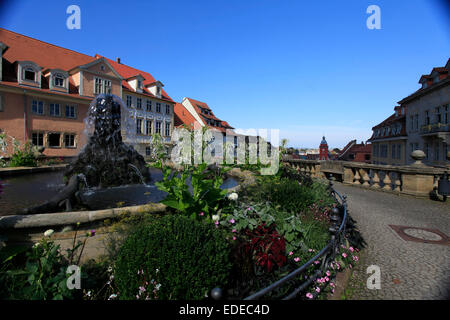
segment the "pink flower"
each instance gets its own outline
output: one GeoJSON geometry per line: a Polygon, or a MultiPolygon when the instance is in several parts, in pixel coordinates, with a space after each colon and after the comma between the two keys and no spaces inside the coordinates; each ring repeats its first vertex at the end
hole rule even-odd
{"type": "Polygon", "coordinates": [[[318,287],[317,286],[315,290],[318,294],[320,292],[320,288],[318,287]]]}
{"type": "Polygon", "coordinates": [[[328,282],[329,280],[329,278],[327,277],[325,277],[325,281],[328,282]]]}
{"type": "Polygon", "coordinates": [[[236,229],[233,229],[232,232],[235,233],[236,233],[236,229]]]}
{"type": "Polygon", "coordinates": [[[316,265],[320,263],[321,262],[317,260],[313,262],[315,263],[313,264],[317,264],[316,265]]]}
{"type": "Polygon", "coordinates": [[[204,216],[204,212],[202,212],[201,211],[200,216],[204,216]]]}
{"type": "Polygon", "coordinates": [[[294,260],[295,262],[299,262],[300,260],[300,258],[299,257],[295,257],[294,260]]]}
{"type": "Polygon", "coordinates": [[[354,250],[354,248],[350,246],[349,248],[350,252],[353,252],[354,250]]]}
{"type": "Polygon", "coordinates": [[[289,252],[289,256],[293,255],[293,252],[291,252],[293,251],[289,252]]]}
{"type": "Polygon", "coordinates": [[[313,295],[312,294],[308,292],[306,295],[307,298],[312,299],[313,297],[313,295]]]}
{"type": "Polygon", "coordinates": [[[215,221],[215,225],[218,225],[219,223],[219,221],[215,221]]]}
{"type": "Polygon", "coordinates": [[[335,284],[332,282],[330,282],[330,286],[333,288],[335,288],[335,284]]]}
{"type": "Polygon", "coordinates": [[[359,260],[358,256],[353,256],[353,260],[357,262],[359,260]]]}
{"type": "Polygon", "coordinates": [[[236,237],[234,235],[232,239],[235,240],[236,240],[236,237]]]}
{"type": "Polygon", "coordinates": [[[307,250],[310,252],[311,252],[314,250],[312,249],[307,250]]]}
{"type": "Polygon", "coordinates": [[[346,253],[342,253],[342,255],[345,259],[347,256],[347,254],[346,253]]]}
{"type": "Polygon", "coordinates": [[[328,277],[331,275],[330,271],[327,271],[326,274],[328,277]]]}
{"type": "Polygon", "coordinates": [[[349,265],[350,269],[352,269],[352,265],[350,263],[349,265]]]}
{"type": "Polygon", "coordinates": [[[234,219],[230,219],[229,221],[232,225],[233,223],[234,225],[235,221],[234,219]]]}

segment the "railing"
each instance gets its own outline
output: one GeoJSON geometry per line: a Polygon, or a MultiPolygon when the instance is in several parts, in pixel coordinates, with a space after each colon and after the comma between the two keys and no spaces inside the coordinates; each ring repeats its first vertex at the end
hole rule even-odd
{"type": "Polygon", "coordinates": [[[322,264],[315,273],[302,283],[290,293],[280,299],[287,300],[295,298],[300,293],[304,290],[314,281],[323,274],[325,273],[330,262],[334,261],[335,257],[339,250],[339,245],[341,244],[345,234],[347,219],[347,206],[346,197],[341,195],[332,188],[332,184],[330,181],[330,191],[338,203],[340,200],[339,208],[336,207],[332,209],[332,213],[330,219],[332,223],[329,229],[331,235],[331,239],[325,247],[317,254],[307,262],[281,279],[251,295],[243,300],[253,300],[261,298],[270,292],[286,284],[291,280],[297,279],[307,268],[320,259],[322,260],[322,264]]]}
{"type": "Polygon", "coordinates": [[[428,197],[437,189],[439,177],[445,173],[446,168],[442,167],[432,167],[423,164],[420,159],[411,165],[393,166],[395,165],[379,165],[347,161],[326,161],[312,160],[290,159],[284,159],[284,162],[291,167],[313,177],[320,177],[324,178],[332,175],[338,180],[345,184],[395,193],[400,193],[424,197],[428,197]]]}
{"type": "Polygon", "coordinates": [[[428,133],[441,132],[449,132],[450,130],[450,124],[438,123],[433,123],[435,124],[423,125],[422,125],[420,129],[420,133],[424,134],[428,133]]]}

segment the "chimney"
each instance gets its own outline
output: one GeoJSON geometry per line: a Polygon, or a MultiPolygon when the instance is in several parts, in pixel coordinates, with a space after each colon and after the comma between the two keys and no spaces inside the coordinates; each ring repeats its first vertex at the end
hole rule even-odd
{"type": "Polygon", "coordinates": [[[120,64],[121,62],[121,61],[120,57],[117,57],[116,60],[116,62],[120,64]]]}

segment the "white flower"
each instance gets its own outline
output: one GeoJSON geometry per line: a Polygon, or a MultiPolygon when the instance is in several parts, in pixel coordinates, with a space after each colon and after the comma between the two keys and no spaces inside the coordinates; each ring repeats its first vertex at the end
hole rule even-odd
{"type": "Polygon", "coordinates": [[[238,198],[238,194],[234,192],[228,195],[228,199],[231,200],[236,201],[238,198]]]}
{"type": "Polygon", "coordinates": [[[212,215],[212,220],[214,221],[218,221],[219,219],[219,215],[212,215]]]}
{"type": "Polygon", "coordinates": [[[161,284],[157,284],[155,287],[156,290],[159,290],[161,286],[161,284]]]}
{"type": "Polygon", "coordinates": [[[38,242],[34,244],[34,245],[32,246],[36,248],[40,246],[40,242],[38,242]]]}
{"type": "Polygon", "coordinates": [[[117,296],[117,294],[111,294],[108,299],[108,300],[115,299],[117,296]]]}
{"type": "Polygon", "coordinates": [[[52,229],[48,229],[48,230],[44,232],[44,236],[46,237],[50,237],[54,232],[54,230],[52,229]]]}

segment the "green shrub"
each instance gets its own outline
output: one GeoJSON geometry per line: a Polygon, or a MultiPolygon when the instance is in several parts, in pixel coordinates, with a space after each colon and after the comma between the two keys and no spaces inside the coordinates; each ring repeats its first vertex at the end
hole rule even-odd
{"type": "Polygon", "coordinates": [[[269,176],[261,176],[259,180],[258,184],[249,188],[246,192],[247,197],[254,202],[271,202],[274,206],[279,207],[283,210],[288,212],[297,213],[305,211],[308,207],[315,203],[320,203],[324,206],[330,206],[334,201],[329,193],[327,185],[319,182],[315,182],[305,185],[297,181],[284,178],[269,176]]]}
{"type": "Polygon", "coordinates": [[[14,141],[14,152],[10,159],[9,166],[13,167],[26,166],[32,167],[37,166],[37,163],[36,158],[34,154],[34,148],[32,144],[28,141],[21,147],[17,141],[14,141]]]}
{"type": "Polygon", "coordinates": [[[120,299],[133,299],[141,297],[140,293],[148,299],[202,299],[215,287],[225,287],[230,274],[231,264],[229,259],[230,247],[222,232],[216,230],[211,223],[207,224],[182,216],[167,215],[161,218],[155,219],[139,228],[127,237],[118,254],[115,266],[115,279],[119,293],[120,299]]]}

